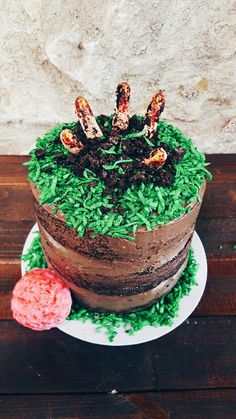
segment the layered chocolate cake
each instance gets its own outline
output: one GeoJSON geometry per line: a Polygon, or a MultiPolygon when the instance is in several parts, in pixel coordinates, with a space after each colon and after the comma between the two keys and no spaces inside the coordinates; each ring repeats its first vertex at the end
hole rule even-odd
{"type": "Polygon", "coordinates": [[[36,147],[30,154],[29,171],[37,218],[43,249],[48,266],[62,276],[72,292],[75,299],[84,306],[97,311],[128,312],[140,310],[151,305],[174,287],[186,265],[192,237],[209,173],[205,168],[205,158],[179,130],[158,119],[164,108],[165,98],[162,90],[154,95],[147,109],[145,117],[129,115],[130,86],[124,82],[117,86],[117,99],[114,114],[109,116],[101,115],[95,118],[89,105],[84,98],[78,97],[75,102],[76,111],[78,122],[60,125],[38,140],[36,147]]]}

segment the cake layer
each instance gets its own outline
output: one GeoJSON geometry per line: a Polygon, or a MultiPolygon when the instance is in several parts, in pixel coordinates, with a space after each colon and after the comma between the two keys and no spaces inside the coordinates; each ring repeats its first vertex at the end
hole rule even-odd
{"type": "MultiPolygon", "coordinates": [[[[192,205],[189,212],[182,217],[162,226],[158,226],[151,231],[147,231],[144,227],[137,229],[134,242],[107,236],[94,234],[95,238],[90,238],[89,232],[82,238],[78,237],[76,232],[65,225],[65,218],[63,214],[52,215],[53,207],[39,204],[39,191],[32,185],[35,201],[36,212],[41,234],[42,244],[48,264],[55,270],[64,277],[79,302],[91,308],[102,311],[109,311],[126,312],[144,308],[163,295],[174,286],[186,264],[187,256],[200,206],[199,202],[192,205]]],[[[200,192],[200,197],[204,195],[205,183],[200,192]]]]}
{"type": "Polygon", "coordinates": [[[146,308],[154,303],[159,298],[164,295],[172,289],[178,280],[187,263],[187,257],[191,241],[189,241],[185,247],[183,255],[180,260],[177,269],[170,273],[167,278],[164,277],[159,280],[157,285],[155,285],[156,281],[153,283],[148,283],[145,292],[141,284],[129,286],[125,282],[118,287],[111,284],[104,289],[102,283],[95,290],[93,284],[84,284],[83,280],[76,274],[71,272],[70,259],[67,252],[65,256],[65,248],[56,242],[53,238],[48,235],[39,222],[41,238],[44,251],[48,266],[59,273],[63,272],[64,279],[67,285],[72,291],[77,301],[87,307],[96,311],[129,312],[136,311],[146,308]]]}
{"type": "MultiPolygon", "coordinates": [[[[111,312],[126,313],[145,309],[152,305],[157,299],[165,295],[174,287],[187,264],[187,257],[179,269],[174,275],[163,281],[161,283],[150,290],[133,295],[103,295],[85,288],[75,287],[74,282],[67,282],[67,284],[71,289],[79,303],[90,309],[100,312],[111,312]]],[[[48,258],[48,266],[54,270],[58,270],[52,265],[48,258]]]]}
{"type": "MultiPolygon", "coordinates": [[[[85,262],[78,253],[71,249],[62,245],[52,238],[46,230],[42,226],[38,219],[38,223],[40,230],[41,238],[45,254],[48,261],[58,272],[62,272],[65,279],[69,281],[73,278],[74,285],[96,292],[97,294],[110,295],[134,295],[151,289],[157,286],[158,284],[172,276],[179,270],[186,259],[190,245],[192,236],[178,255],[161,267],[154,269],[151,267],[145,272],[135,272],[122,276],[122,280],[118,278],[113,277],[111,272],[114,262],[109,264],[106,268],[106,272],[102,276],[100,272],[93,272],[91,268],[90,276],[88,271],[90,262],[92,268],[95,262],[99,270],[99,265],[97,259],[94,261],[92,257],[87,257],[85,262]],[[86,272],[84,269],[85,263],[87,267],[86,272]],[[91,278],[93,274],[93,282],[91,278]],[[139,279],[142,275],[142,280],[139,279]]],[[[120,270],[124,269],[126,262],[120,261],[115,263],[120,266],[120,270]]]]}

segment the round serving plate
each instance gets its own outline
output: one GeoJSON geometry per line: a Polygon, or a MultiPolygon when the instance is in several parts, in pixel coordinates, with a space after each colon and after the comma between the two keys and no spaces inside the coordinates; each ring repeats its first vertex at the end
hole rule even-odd
{"type": "MultiPolygon", "coordinates": [[[[202,243],[197,233],[194,232],[192,243],[192,247],[198,266],[198,270],[196,274],[196,281],[197,285],[192,287],[189,295],[183,297],[180,301],[178,316],[174,318],[171,326],[160,326],[156,327],[150,326],[146,326],[142,329],[131,336],[127,334],[122,326],[116,329],[117,333],[115,339],[111,342],[109,341],[105,330],[96,331],[97,325],[94,325],[89,319],[84,323],[80,320],[66,320],[57,328],[62,331],[78,339],[88,342],[96,344],[112,346],[120,346],[133,345],[147,342],[161,337],[169,333],[183,323],[188,318],[198,305],[204,292],[207,279],[207,261],[205,251],[202,243]]],[[[23,254],[27,253],[35,236],[34,233],[38,231],[38,227],[36,223],[30,231],[25,243],[23,250],[23,254]]],[[[27,269],[27,262],[22,261],[21,269],[22,271],[22,275],[24,275],[27,269]]]]}

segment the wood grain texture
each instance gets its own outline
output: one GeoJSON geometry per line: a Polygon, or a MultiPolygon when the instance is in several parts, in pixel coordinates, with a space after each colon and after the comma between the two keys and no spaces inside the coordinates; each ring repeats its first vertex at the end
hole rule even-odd
{"type": "MultiPolygon", "coordinates": [[[[209,269],[207,285],[203,297],[195,311],[193,312],[192,316],[196,317],[203,316],[211,316],[215,315],[219,316],[230,315],[236,315],[236,264],[230,259],[226,261],[216,260],[208,261],[208,269],[209,269]]],[[[0,263],[0,296],[1,300],[0,311],[0,319],[12,319],[12,314],[10,308],[10,301],[13,287],[21,275],[20,266],[20,260],[13,260],[13,264],[6,264],[0,263]]]]}
{"type": "Polygon", "coordinates": [[[0,345],[1,349],[0,366],[0,393],[6,394],[15,393],[22,394],[59,393],[67,393],[108,392],[115,388],[120,392],[204,389],[231,388],[236,386],[236,353],[235,349],[236,341],[236,317],[210,317],[206,318],[190,319],[171,333],[157,340],[145,344],[125,347],[107,347],[86,343],[64,334],[56,329],[46,332],[35,332],[22,327],[12,321],[0,321],[0,345]]]}
{"type": "MultiPolygon", "coordinates": [[[[27,182],[26,184],[14,185],[0,185],[0,200],[2,204],[2,210],[0,216],[0,220],[13,221],[31,220],[34,215],[32,195],[27,182]]],[[[215,183],[208,183],[203,203],[200,214],[200,217],[209,218],[213,217],[217,218],[224,217],[234,217],[236,212],[236,181],[224,183],[219,187],[219,185],[215,183]]]]}
{"type": "MultiPolygon", "coordinates": [[[[232,247],[236,242],[235,234],[236,228],[236,217],[230,218],[220,217],[222,218],[213,218],[209,219],[205,218],[198,218],[196,229],[202,240],[209,260],[214,259],[229,260],[236,261],[236,251],[232,247]]],[[[13,258],[17,258],[20,256],[24,242],[28,234],[30,229],[35,222],[34,214],[31,220],[14,221],[10,222],[6,221],[0,221],[0,258],[4,258],[8,255],[9,260],[13,258]]]]}
{"type": "Polygon", "coordinates": [[[29,158],[28,156],[19,156],[3,155],[1,156],[0,157],[0,185],[17,185],[24,184],[22,185],[28,184],[27,179],[28,168],[25,166],[23,166],[23,163],[30,159],[29,158]]]}
{"type": "MultiPolygon", "coordinates": [[[[2,200],[3,204],[3,208],[0,217],[0,257],[4,257],[4,253],[9,247],[12,247],[9,257],[17,257],[22,249],[21,245],[31,227],[35,221],[32,198],[30,190],[24,188],[15,190],[14,187],[7,187],[5,192],[0,188],[0,194],[4,195],[2,200]]],[[[207,211],[209,216],[205,217],[200,215],[197,222],[197,229],[202,239],[208,255],[210,258],[214,256],[222,259],[226,257],[235,258],[236,253],[231,246],[235,244],[236,218],[236,211],[227,201],[224,206],[224,210],[218,212],[218,216],[214,216],[214,205],[212,205],[213,211],[210,217],[210,207],[207,211]],[[229,214],[223,217],[223,212],[229,214]],[[225,210],[228,206],[231,210],[225,210]]],[[[203,213],[205,203],[203,206],[203,213]]]]}
{"type": "Polygon", "coordinates": [[[207,256],[209,260],[214,259],[219,259],[223,260],[227,259],[231,259],[234,264],[236,261],[236,251],[231,247],[236,244],[236,238],[235,234],[236,230],[236,217],[231,218],[212,218],[208,219],[204,218],[198,218],[196,226],[196,230],[200,237],[203,243],[207,256]]]}
{"type": "MultiPolygon", "coordinates": [[[[5,219],[19,221],[23,218],[28,220],[33,213],[32,200],[29,183],[27,180],[27,175],[24,171],[21,175],[21,182],[17,183],[17,179],[13,179],[13,174],[8,177],[3,178],[3,182],[0,174],[0,199],[3,204],[3,211],[0,215],[0,219],[4,220],[5,219]],[[16,208],[13,207],[17,204],[16,208]]],[[[233,177],[231,173],[231,180],[223,178],[221,183],[217,182],[217,179],[213,178],[211,182],[207,184],[207,187],[201,212],[201,217],[228,217],[235,216],[236,208],[236,173],[233,177]]],[[[1,163],[1,156],[0,158],[0,165],[1,163]]]]}
{"type": "Polygon", "coordinates": [[[105,347],[86,343],[75,339],[55,329],[48,332],[35,332],[22,327],[12,320],[10,302],[12,290],[20,275],[20,256],[26,236],[35,221],[31,194],[27,177],[27,168],[21,165],[27,158],[23,156],[0,156],[0,200],[1,204],[0,223],[0,392],[0,418],[6,419],[37,418],[77,418],[186,419],[236,419],[236,316],[236,251],[231,248],[236,242],[236,155],[215,155],[207,157],[214,178],[208,187],[197,224],[197,230],[206,249],[209,270],[207,286],[203,298],[191,318],[170,334],[152,342],[131,347],[105,347]],[[119,394],[109,394],[115,388],[119,394]]]}
{"type": "MultiPolygon", "coordinates": [[[[29,160],[29,156],[5,155],[0,155],[0,173],[1,183],[24,183],[27,176],[27,167],[23,166],[22,167],[23,163],[29,160]]],[[[206,161],[211,164],[208,167],[213,174],[213,182],[219,182],[226,181],[235,180],[236,176],[236,154],[213,154],[209,155],[206,155],[206,161]]]]}
{"type": "MultiPolygon", "coordinates": [[[[209,275],[207,288],[202,301],[195,312],[194,316],[229,315],[236,314],[236,290],[235,286],[236,270],[236,251],[231,248],[235,243],[236,219],[236,201],[233,196],[236,189],[236,181],[235,158],[230,155],[222,157],[215,155],[208,158],[211,163],[211,170],[213,174],[213,181],[209,183],[197,225],[197,230],[204,244],[207,253],[209,268],[209,275]],[[216,281],[216,274],[221,271],[220,280],[216,281]],[[231,274],[226,277],[225,273],[231,270],[231,274]]],[[[12,288],[20,275],[19,257],[20,257],[25,239],[31,227],[35,221],[32,196],[27,179],[27,168],[22,166],[25,157],[13,156],[0,156],[0,194],[2,209],[0,216],[0,294],[2,302],[0,309],[0,319],[11,319],[10,302],[12,288]]]]}
{"type": "Polygon", "coordinates": [[[34,219],[34,215],[33,200],[31,192],[28,185],[9,185],[0,185],[0,193],[1,209],[0,220],[11,223],[12,222],[17,222],[30,221],[34,219]]]}
{"type": "Polygon", "coordinates": [[[32,419],[64,418],[85,419],[184,419],[192,418],[196,419],[232,419],[235,417],[236,405],[236,390],[212,390],[198,391],[152,393],[110,394],[82,394],[52,395],[0,396],[0,419],[24,419],[28,417],[32,419]]]}

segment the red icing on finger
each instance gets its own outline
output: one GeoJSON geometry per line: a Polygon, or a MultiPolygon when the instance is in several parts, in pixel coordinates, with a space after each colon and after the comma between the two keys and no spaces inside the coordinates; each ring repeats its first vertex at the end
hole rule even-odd
{"type": "Polygon", "coordinates": [[[84,113],[87,112],[92,116],[93,116],[93,113],[90,106],[87,101],[84,97],[82,97],[80,96],[76,98],[75,103],[76,112],[79,118],[83,117],[84,113]]]}
{"type": "Polygon", "coordinates": [[[69,129],[64,129],[60,134],[60,139],[65,148],[70,152],[74,154],[78,154],[84,147],[84,146],[76,135],[69,129]]]}
{"type": "Polygon", "coordinates": [[[164,92],[160,91],[154,95],[149,105],[145,116],[144,127],[147,131],[147,136],[152,137],[156,131],[157,127],[157,124],[160,117],[161,112],[164,110],[165,100],[164,92]]]}
{"type": "Polygon", "coordinates": [[[130,90],[130,86],[125,82],[121,82],[117,87],[116,93],[117,95],[116,106],[117,110],[124,113],[129,111],[130,90]]]}
{"type": "Polygon", "coordinates": [[[165,150],[163,148],[159,148],[155,150],[148,159],[144,159],[143,163],[154,168],[158,168],[157,169],[163,166],[167,158],[167,154],[165,150]]]}
{"type": "Polygon", "coordinates": [[[116,133],[117,131],[122,130],[120,131],[127,129],[129,124],[129,109],[130,91],[130,87],[127,82],[122,82],[117,86],[116,95],[117,95],[116,102],[116,107],[113,118],[112,123],[112,134],[116,133]]]}
{"type": "Polygon", "coordinates": [[[61,132],[61,138],[65,144],[72,145],[70,146],[75,146],[77,142],[75,141],[75,137],[73,133],[73,132],[68,129],[66,129],[61,132]]]}
{"type": "Polygon", "coordinates": [[[76,98],[75,103],[75,107],[78,118],[84,132],[88,139],[100,138],[103,134],[94,116],[90,106],[85,98],[84,98],[80,96],[76,98]]]}

